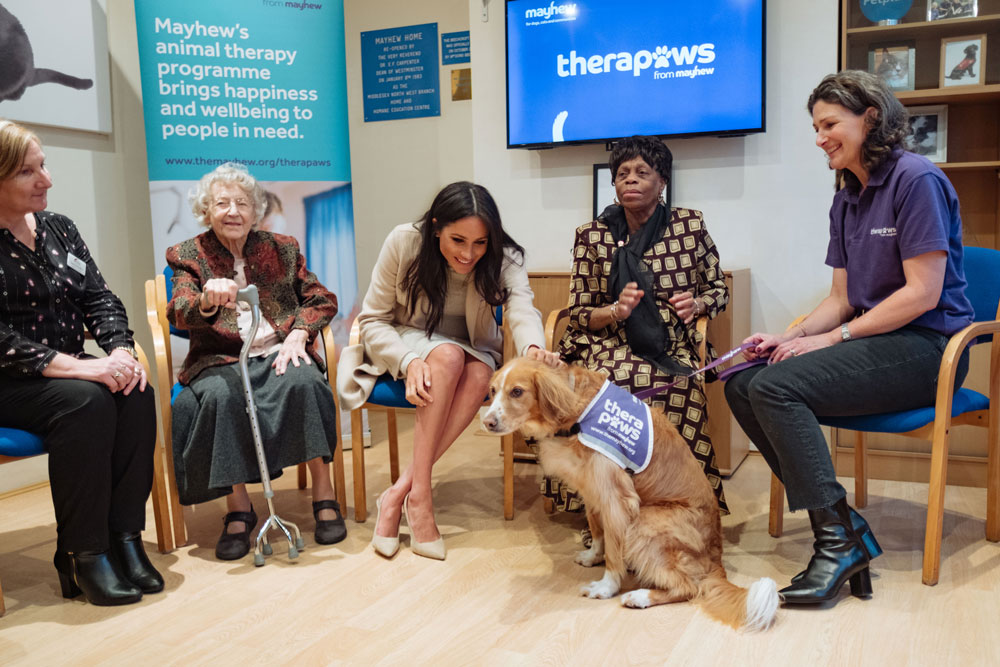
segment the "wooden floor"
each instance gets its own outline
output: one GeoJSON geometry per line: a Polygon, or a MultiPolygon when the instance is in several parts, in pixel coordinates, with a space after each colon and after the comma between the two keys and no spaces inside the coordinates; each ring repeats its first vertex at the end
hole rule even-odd
{"type": "MultiPolygon", "coordinates": [[[[130,607],[104,608],[62,599],[52,564],[55,531],[47,487],[0,500],[0,575],[8,611],[0,620],[0,665],[109,664],[213,664],[616,665],[956,665],[997,664],[1000,657],[997,611],[1000,606],[1000,546],[984,540],[985,491],[949,486],[946,501],[944,552],[940,583],[931,589],[919,583],[926,484],[872,481],[868,518],[887,553],[875,562],[874,598],[860,601],[843,592],[837,605],[816,609],[780,609],[775,627],[759,634],[734,632],[685,603],[642,610],[625,609],[615,600],[600,601],[577,597],[579,587],[602,573],[573,564],[583,518],[575,515],[545,516],[537,491],[538,467],[517,464],[515,521],[502,521],[499,441],[469,431],[437,466],[435,500],[449,555],[444,563],[416,557],[405,546],[391,562],[380,558],[369,547],[375,517],[361,525],[348,520],[348,540],[326,548],[313,544],[308,495],[293,488],[293,474],[278,480],[277,511],[302,526],[308,546],[296,562],[288,562],[283,544],[261,569],[248,558],[234,564],[215,561],[213,550],[224,510],[221,500],[189,512],[192,544],[167,555],[156,553],[150,531],[145,537],[153,562],[166,576],[166,590],[130,607]]],[[[786,535],[777,541],[767,535],[767,470],[760,457],[752,456],[726,485],[732,515],[724,518],[726,566],[732,580],[743,586],[765,575],[782,585],[807,562],[811,538],[804,514],[786,515],[786,535]]],[[[376,432],[376,447],[368,450],[370,505],[387,482],[386,446],[376,432]]],[[[409,422],[402,419],[401,443],[409,442],[409,422]]]]}

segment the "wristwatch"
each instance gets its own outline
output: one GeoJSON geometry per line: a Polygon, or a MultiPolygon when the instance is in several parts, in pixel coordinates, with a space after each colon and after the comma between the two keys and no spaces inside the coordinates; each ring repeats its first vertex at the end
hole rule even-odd
{"type": "Polygon", "coordinates": [[[844,322],[840,328],[841,334],[842,342],[846,342],[852,340],[852,336],[851,335],[848,327],[848,323],[844,322]]]}
{"type": "Polygon", "coordinates": [[[118,345],[113,349],[121,349],[125,351],[130,355],[136,360],[138,360],[138,356],[136,351],[134,347],[130,345],[118,345]]]}

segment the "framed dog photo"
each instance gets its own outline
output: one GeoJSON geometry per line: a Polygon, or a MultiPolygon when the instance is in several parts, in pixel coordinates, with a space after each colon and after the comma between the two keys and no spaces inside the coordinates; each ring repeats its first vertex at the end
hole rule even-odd
{"type": "Polygon", "coordinates": [[[978,4],[977,0],[929,0],[927,4],[927,21],[933,21],[946,19],[976,17],[978,14],[978,4]]]}
{"type": "Polygon", "coordinates": [[[935,105],[931,106],[909,107],[910,120],[908,134],[905,140],[906,149],[924,156],[933,162],[940,163],[947,161],[947,127],[948,109],[946,105],[935,105]]]}
{"type": "Polygon", "coordinates": [[[872,44],[868,53],[868,71],[883,80],[893,91],[900,91],[913,90],[915,86],[915,47],[911,44],[900,44],[872,44]]]}
{"type": "Polygon", "coordinates": [[[940,87],[944,88],[956,86],[975,85],[982,85],[985,80],[983,68],[986,62],[986,34],[969,36],[942,38],[941,55],[940,59],[941,65],[940,87]]]}

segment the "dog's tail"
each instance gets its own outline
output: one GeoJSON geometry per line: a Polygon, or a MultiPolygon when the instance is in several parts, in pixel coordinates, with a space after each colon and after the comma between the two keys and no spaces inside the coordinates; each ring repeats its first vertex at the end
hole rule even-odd
{"type": "Polygon", "coordinates": [[[762,578],[752,584],[748,589],[739,587],[728,581],[724,571],[719,570],[702,580],[699,587],[699,593],[696,599],[704,611],[717,620],[736,628],[743,628],[754,631],[767,629],[773,622],[779,603],[776,584],[771,578],[762,578]]]}

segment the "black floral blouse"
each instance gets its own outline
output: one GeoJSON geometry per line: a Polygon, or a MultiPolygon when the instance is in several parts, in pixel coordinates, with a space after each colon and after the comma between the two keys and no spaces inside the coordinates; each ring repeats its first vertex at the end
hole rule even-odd
{"type": "Polygon", "coordinates": [[[0,230],[0,373],[9,377],[39,376],[59,352],[79,357],[84,354],[84,326],[90,331],[98,345],[108,353],[116,347],[133,346],[134,342],[123,303],[109,289],[73,222],[64,216],[44,211],[36,214],[36,240],[34,252],[19,241],[6,229],[0,230]]]}

